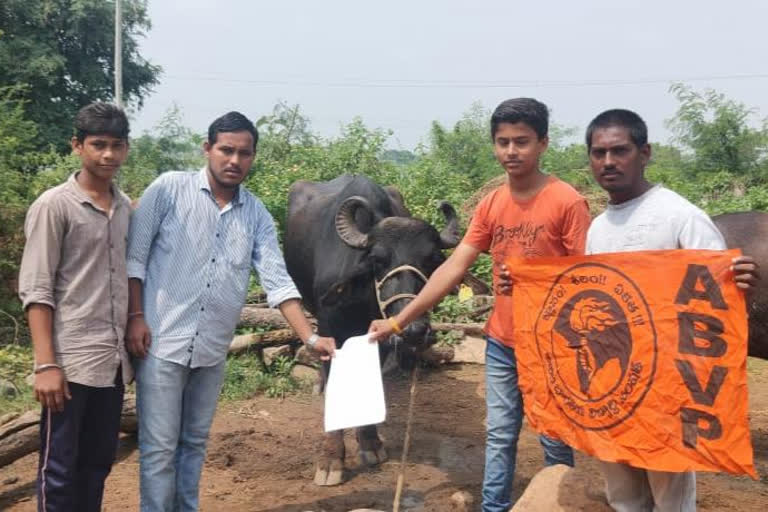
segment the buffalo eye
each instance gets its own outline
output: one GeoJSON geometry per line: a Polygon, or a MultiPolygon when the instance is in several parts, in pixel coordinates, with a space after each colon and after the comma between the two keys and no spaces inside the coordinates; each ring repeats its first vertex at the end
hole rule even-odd
{"type": "Polygon", "coordinates": [[[372,260],[374,265],[378,267],[386,266],[389,261],[389,252],[383,247],[377,245],[372,248],[369,254],[370,259],[372,260]]]}

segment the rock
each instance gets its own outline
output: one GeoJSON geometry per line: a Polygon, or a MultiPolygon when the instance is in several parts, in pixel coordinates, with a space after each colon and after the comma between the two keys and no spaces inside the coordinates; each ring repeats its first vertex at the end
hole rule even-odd
{"type": "Polygon", "coordinates": [[[473,510],[474,501],[474,497],[470,493],[466,491],[458,491],[451,496],[452,509],[458,512],[468,512],[473,510]]]}
{"type": "Polygon", "coordinates": [[[9,477],[3,480],[2,483],[4,485],[11,485],[16,483],[19,481],[19,477],[15,476],[11,477],[9,477]]]}
{"type": "Polygon", "coordinates": [[[292,357],[292,349],[290,345],[280,345],[282,346],[264,348],[263,353],[263,361],[266,366],[270,366],[275,359],[280,356],[287,357],[292,357]]]}
{"type": "Polygon", "coordinates": [[[295,359],[297,363],[306,366],[314,367],[318,367],[321,363],[320,359],[316,352],[310,350],[303,344],[296,352],[295,359]]]}
{"type": "Polygon", "coordinates": [[[510,512],[563,512],[575,510],[572,508],[559,503],[561,495],[570,496],[570,491],[563,492],[562,487],[567,476],[574,470],[565,464],[557,464],[541,469],[531,480],[520,498],[510,510],[510,512]]]}
{"type": "Polygon", "coordinates": [[[460,343],[453,347],[454,351],[453,357],[451,361],[453,363],[485,364],[485,354],[486,342],[483,338],[468,336],[466,336],[460,343]]]}
{"type": "Polygon", "coordinates": [[[18,390],[14,384],[10,381],[4,379],[0,379],[0,396],[8,398],[13,398],[18,394],[18,390]]]}
{"type": "Polygon", "coordinates": [[[292,377],[298,380],[306,381],[307,380],[314,382],[318,379],[318,371],[314,368],[298,364],[293,367],[291,373],[292,377]]]}

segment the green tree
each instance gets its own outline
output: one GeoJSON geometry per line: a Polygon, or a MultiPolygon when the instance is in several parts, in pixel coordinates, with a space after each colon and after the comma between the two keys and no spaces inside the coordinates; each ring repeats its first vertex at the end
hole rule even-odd
{"type": "Polygon", "coordinates": [[[475,185],[479,186],[492,177],[499,174],[500,170],[494,156],[489,124],[490,114],[480,103],[476,101],[451,130],[434,121],[431,127],[427,155],[454,172],[466,175],[475,185]]]}
{"type": "Polygon", "coordinates": [[[751,179],[765,178],[768,171],[768,120],[761,121],[758,126],[751,125],[756,110],[747,107],[743,104],[726,98],[723,94],[710,89],[699,92],[684,84],[676,83],[670,89],[680,103],[676,116],[667,123],[676,135],[677,142],[690,151],[689,168],[690,173],[728,171],[739,176],[744,176],[751,179]]]}
{"type": "MultiPolygon", "coordinates": [[[[64,152],[68,151],[67,141],[70,137],[72,120],[78,109],[92,101],[113,99],[114,2],[109,0],[4,0],[0,4],[0,86],[27,84],[24,95],[28,101],[27,114],[41,129],[37,143],[37,148],[46,148],[49,144],[64,152]]],[[[151,26],[147,13],[147,0],[124,0],[123,85],[126,104],[139,106],[158,80],[160,69],[139,55],[137,42],[151,26]]]]}
{"type": "Polygon", "coordinates": [[[177,105],[173,105],[153,129],[132,140],[128,158],[122,167],[118,179],[121,188],[132,198],[138,198],[143,190],[161,173],[176,170],[192,170],[200,168],[204,161],[202,150],[203,136],[195,133],[183,124],[183,114],[177,105]]]}

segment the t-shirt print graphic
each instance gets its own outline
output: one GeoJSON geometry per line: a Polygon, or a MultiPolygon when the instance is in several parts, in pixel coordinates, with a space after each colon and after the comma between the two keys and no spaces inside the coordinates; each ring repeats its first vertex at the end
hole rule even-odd
{"type": "Polygon", "coordinates": [[[529,221],[525,221],[510,227],[499,225],[494,231],[493,242],[492,242],[495,259],[500,265],[507,257],[514,256],[521,256],[528,258],[540,257],[544,255],[536,246],[536,242],[539,235],[546,227],[542,224],[535,224],[529,221]]]}

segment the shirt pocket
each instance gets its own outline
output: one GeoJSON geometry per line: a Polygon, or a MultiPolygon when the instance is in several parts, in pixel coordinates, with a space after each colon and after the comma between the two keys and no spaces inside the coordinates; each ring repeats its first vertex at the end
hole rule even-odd
{"type": "Polygon", "coordinates": [[[253,245],[254,238],[252,232],[239,226],[231,226],[227,233],[224,242],[223,253],[226,261],[233,269],[241,271],[250,269],[252,259],[253,245]]]}

